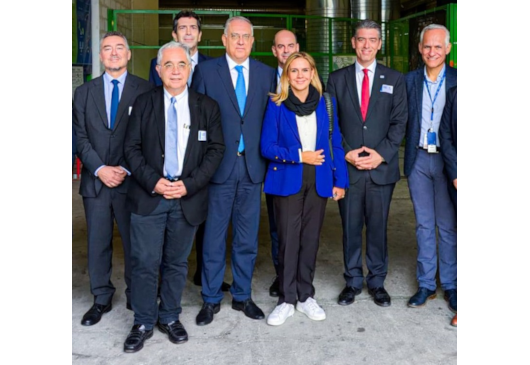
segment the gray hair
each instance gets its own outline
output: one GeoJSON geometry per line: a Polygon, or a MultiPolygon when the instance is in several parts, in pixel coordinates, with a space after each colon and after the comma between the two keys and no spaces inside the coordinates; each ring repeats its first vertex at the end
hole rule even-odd
{"type": "Polygon", "coordinates": [[[115,36],[121,37],[123,39],[127,50],[129,50],[129,46],[127,40],[127,39],[124,34],[118,31],[110,31],[106,33],[101,37],[99,47],[101,51],[102,44],[104,39],[108,37],[115,36]]]}
{"type": "Polygon", "coordinates": [[[235,16],[228,19],[227,20],[225,24],[224,31],[224,35],[228,37],[228,33],[227,33],[229,25],[232,21],[238,20],[243,21],[249,24],[251,28],[251,34],[253,37],[253,26],[250,20],[249,19],[242,16],[235,16]]]}
{"type": "Polygon", "coordinates": [[[359,29],[375,29],[377,30],[379,35],[379,39],[381,39],[382,35],[381,27],[378,23],[374,21],[369,19],[366,19],[359,22],[355,25],[355,30],[354,35],[355,37],[359,29]]]}
{"type": "Polygon", "coordinates": [[[450,33],[448,29],[445,26],[437,24],[431,24],[427,26],[421,31],[420,38],[420,42],[418,43],[422,44],[423,42],[425,32],[429,30],[440,29],[444,30],[446,35],[445,36],[445,45],[448,46],[450,42],[450,33]]]}
{"type": "Polygon", "coordinates": [[[157,56],[157,65],[161,65],[162,55],[163,51],[166,49],[176,48],[180,48],[184,50],[185,52],[188,64],[191,64],[191,58],[189,48],[188,46],[182,43],[174,41],[169,41],[171,42],[167,43],[161,47],[158,51],[157,56]]]}

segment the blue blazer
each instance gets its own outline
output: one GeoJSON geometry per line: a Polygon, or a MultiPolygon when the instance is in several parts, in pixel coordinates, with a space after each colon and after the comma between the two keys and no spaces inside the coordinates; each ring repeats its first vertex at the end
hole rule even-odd
{"type": "MultiPolygon", "coordinates": [[[[417,154],[418,142],[420,138],[421,129],[423,96],[424,78],[424,67],[407,73],[405,77],[408,103],[408,120],[406,132],[405,154],[404,161],[404,170],[405,176],[409,176],[412,170],[417,154]]],[[[446,65],[446,78],[445,82],[446,98],[448,97],[447,91],[451,88],[457,85],[457,70],[446,65]]]]}
{"type": "MultiPolygon", "coordinates": [[[[269,99],[263,126],[261,141],[261,153],[266,159],[270,160],[264,186],[264,192],[272,195],[286,196],[298,193],[302,185],[303,165],[300,161],[299,151],[302,147],[297,125],[295,113],[286,108],[283,102],[279,107],[269,99]]],[[[316,168],[316,189],[319,196],[327,198],[332,197],[332,187],[349,188],[349,183],[345,155],[342,145],[342,137],[339,127],[336,113],[334,113],[334,124],[332,138],[333,154],[334,160],[331,159],[329,143],[329,121],[324,97],[322,97],[316,109],[317,129],[316,150],[323,149],[325,157],[324,163],[316,168]]],[[[334,110],[337,110],[335,100],[333,98],[334,110]]]]}
{"type": "Polygon", "coordinates": [[[224,183],[232,172],[237,158],[237,152],[241,134],[243,134],[245,145],[245,162],[252,183],[263,183],[266,169],[266,162],[260,154],[260,139],[263,120],[269,97],[269,92],[274,92],[276,88],[276,73],[274,69],[254,59],[249,59],[249,84],[243,117],[240,112],[226,57],[224,54],[223,56],[200,63],[195,67],[191,88],[198,92],[206,95],[218,102],[221,112],[221,119],[224,139],[226,148],[223,159],[211,182],[219,184],[224,183]]]}
{"type": "Polygon", "coordinates": [[[444,159],[444,164],[445,170],[452,185],[453,180],[457,178],[457,87],[455,86],[454,88],[450,89],[447,95],[444,111],[440,124],[439,135],[442,155],[444,159]]]}
{"type": "MultiPolygon", "coordinates": [[[[157,57],[156,57],[151,60],[149,75],[149,82],[154,86],[160,86],[162,85],[162,81],[158,74],[157,70],[156,72],[157,57]]],[[[198,63],[211,59],[211,57],[199,53],[198,56],[198,63]]]]}

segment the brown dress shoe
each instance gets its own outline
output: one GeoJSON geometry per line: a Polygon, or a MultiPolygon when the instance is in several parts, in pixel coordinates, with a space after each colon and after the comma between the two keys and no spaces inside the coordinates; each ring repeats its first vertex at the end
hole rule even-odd
{"type": "Polygon", "coordinates": [[[451,326],[457,327],[457,316],[455,313],[455,315],[451,321],[451,326]]]}

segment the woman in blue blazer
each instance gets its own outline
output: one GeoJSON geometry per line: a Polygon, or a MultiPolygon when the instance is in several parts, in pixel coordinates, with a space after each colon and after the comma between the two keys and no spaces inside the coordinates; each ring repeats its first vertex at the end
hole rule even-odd
{"type": "MultiPolygon", "coordinates": [[[[322,320],[326,318],[325,312],[314,300],[315,289],[312,285],[320,236],[327,201],[330,197],[336,201],[343,198],[348,184],[347,169],[341,144],[342,138],[339,128],[336,114],[333,115],[333,131],[331,139],[333,158],[330,152],[329,129],[329,119],[320,82],[313,57],[304,52],[296,52],[287,59],[280,81],[281,88],[277,94],[273,94],[267,105],[261,138],[261,153],[269,162],[264,188],[265,193],[273,195],[274,208],[279,238],[279,271],[280,293],[277,306],[267,318],[268,325],[282,325],[289,316],[294,315],[294,308],[303,313],[313,320],[322,320]]],[[[333,99],[334,111],[336,106],[333,99]]]]}

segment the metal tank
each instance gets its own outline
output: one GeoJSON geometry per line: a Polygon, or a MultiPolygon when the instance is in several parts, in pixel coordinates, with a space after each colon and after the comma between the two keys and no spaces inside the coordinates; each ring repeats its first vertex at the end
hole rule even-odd
{"type": "MultiPolygon", "coordinates": [[[[349,21],[334,21],[332,28],[330,33],[327,19],[307,19],[305,23],[306,29],[305,50],[311,53],[321,52],[326,53],[331,52],[332,54],[343,53],[351,53],[351,35],[352,37],[351,24],[349,21]],[[331,51],[329,48],[329,40],[331,37],[331,42],[331,51]]],[[[332,17],[351,18],[350,0],[306,0],[306,15],[315,15],[327,17],[332,17]]],[[[325,56],[315,56],[318,72],[326,83],[330,69],[329,57],[325,56]]]]}

